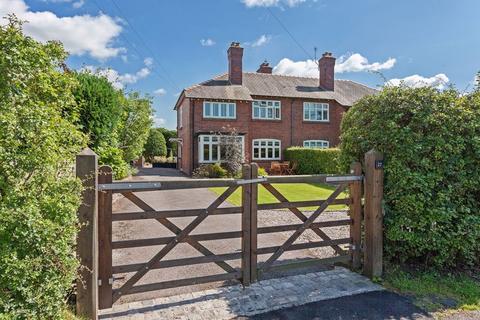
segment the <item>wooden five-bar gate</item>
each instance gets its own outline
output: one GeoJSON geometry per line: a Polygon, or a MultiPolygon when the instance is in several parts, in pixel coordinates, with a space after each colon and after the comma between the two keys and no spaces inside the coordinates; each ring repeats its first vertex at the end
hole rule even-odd
{"type": "Polygon", "coordinates": [[[257,164],[245,164],[242,169],[242,179],[197,179],[151,182],[113,182],[111,168],[104,166],[97,169],[96,155],[87,149],[77,157],[77,174],[85,183],[84,202],[79,211],[80,222],[84,223],[78,238],[78,254],[84,267],[77,288],[77,309],[80,314],[96,319],[97,309],[108,308],[122,296],[144,292],[218,281],[239,280],[245,286],[260,279],[264,273],[280,269],[302,267],[306,265],[344,263],[357,270],[363,267],[363,272],[370,277],[379,276],[382,271],[382,223],[383,157],[373,150],[365,155],[365,174],[360,163],[352,163],[350,175],[308,175],[259,177],[257,164]],[[225,191],[205,209],[156,210],[138,196],[139,192],[164,190],[207,188],[226,187],[225,191]],[[112,222],[119,221],[146,220],[153,219],[172,232],[174,236],[144,239],[112,241],[112,222]],[[137,284],[151,270],[201,264],[215,262],[225,273],[153,283],[137,284]],[[291,202],[273,186],[283,183],[328,183],[336,187],[327,199],[291,202]],[[191,234],[208,216],[241,214],[241,230],[235,231],[195,234],[191,234]],[[122,265],[112,265],[112,250],[163,245],[148,261],[122,265]],[[274,264],[284,252],[320,247],[332,247],[336,255],[331,257],[284,264],[274,264]],[[298,218],[298,224],[258,227],[257,211],[287,209],[298,218]],[[213,240],[236,239],[241,239],[241,252],[216,254],[201,243],[213,240]],[[347,219],[316,222],[316,219],[331,205],[348,205],[349,214],[347,219]],[[143,211],[137,212],[112,213],[112,198],[115,193],[121,194],[143,211]],[[278,246],[258,247],[258,235],[292,231],[285,242],[278,246]],[[163,259],[180,243],[187,243],[203,256],[175,259],[163,259]],[[350,236],[333,240],[321,229],[336,226],[350,226],[350,236]],[[262,185],[280,202],[274,203],[258,204],[258,185],[262,185]],[[219,206],[240,187],[243,199],[241,206],[219,206]],[[295,243],[306,230],[311,230],[318,236],[319,241],[295,243]],[[120,287],[114,288],[113,283],[117,274],[134,273],[120,287]],[[180,228],[170,218],[194,217],[186,227],[180,228]],[[316,207],[313,213],[305,214],[297,208],[316,207]],[[235,268],[228,262],[241,259],[241,268],[235,268]],[[257,255],[269,255],[265,262],[258,262],[257,255]],[[338,198],[346,189],[349,196],[338,198]]]}

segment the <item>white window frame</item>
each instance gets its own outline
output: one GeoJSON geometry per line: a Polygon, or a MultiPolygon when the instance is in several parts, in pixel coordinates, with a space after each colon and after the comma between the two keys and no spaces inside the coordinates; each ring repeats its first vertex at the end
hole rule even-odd
{"type": "Polygon", "coordinates": [[[325,140],[304,140],[303,143],[303,147],[305,148],[320,149],[324,149],[329,148],[329,141],[325,140]],[[320,144],[320,146],[317,145],[320,144]],[[313,147],[312,145],[313,143],[313,147]]]}
{"type": "Polygon", "coordinates": [[[220,119],[236,119],[236,103],[232,102],[228,102],[208,101],[204,101],[203,104],[203,117],[205,118],[220,119]],[[222,110],[224,104],[225,106],[225,115],[222,115],[222,110]],[[214,115],[215,105],[218,111],[218,115],[214,115]],[[207,112],[207,103],[209,107],[209,115],[207,112]],[[229,108],[233,106],[233,109],[229,108]],[[232,109],[233,111],[233,116],[232,113],[232,109]]]}
{"type": "Polygon", "coordinates": [[[253,139],[252,142],[252,160],[280,160],[281,158],[281,140],[277,139],[253,139]],[[273,157],[269,157],[268,154],[269,149],[273,149],[272,150],[273,157]],[[255,157],[255,149],[257,148],[259,149],[258,156],[259,157],[255,157]],[[265,157],[261,157],[262,151],[260,150],[264,148],[265,150],[265,157]],[[275,149],[277,149],[278,147],[278,157],[275,156],[275,149]],[[269,143],[273,143],[270,147],[269,143]],[[278,146],[274,145],[278,142],[278,146]],[[258,145],[255,144],[258,143],[258,145]]]}
{"type": "MultiPolygon", "coordinates": [[[[222,136],[220,135],[214,135],[204,134],[198,136],[198,149],[199,163],[220,163],[225,160],[220,159],[221,155],[220,144],[219,146],[219,141],[222,136]],[[204,145],[206,144],[210,145],[209,150],[209,155],[208,159],[204,160],[204,145]],[[212,153],[213,148],[217,148],[218,159],[213,160],[212,156],[213,152],[212,153]],[[209,141],[205,141],[204,137],[208,137],[209,141]],[[211,139],[215,137],[217,139],[211,139]]],[[[242,157],[245,158],[245,141],[244,136],[239,135],[235,137],[242,139],[241,140],[242,148],[242,157]]]]}
{"type": "Polygon", "coordinates": [[[328,103],[308,102],[304,102],[303,107],[303,121],[322,122],[329,122],[329,105],[328,103]],[[319,110],[320,109],[322,115],[322,119],[312,119],[311,116],[312,114],[317,115],[319,110]],[[326,116],[327,114],[326,120],[324,117],[324,111],[327,111],[326,116]],[[305,112],[308,108],[308,113],[305,112]],[[306,115],[308,114],[308,118],[306,115]]]}
{"type": "Polygon", "coordinates": [[[275,100],[254,100],[252,103],[252,119],[267,120],[281,120],[281,101],[275,100]],[[261,110],[264,109],[265,111],[265,116],[261,116],[261,110]],[[255,109],[258,108],[258,114],[259,115],[255,116],[255,109]],[[269,110],[271,110],[271,113],[273,117],[268,117],[269,110]],[[276,116],[277,112],[278,109],[278,117],[276,116]]]}

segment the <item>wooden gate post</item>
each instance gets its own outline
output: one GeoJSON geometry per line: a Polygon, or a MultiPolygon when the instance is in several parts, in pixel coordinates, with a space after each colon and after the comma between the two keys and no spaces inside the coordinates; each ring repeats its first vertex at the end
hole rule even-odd
{"type": "Polygon", "coordinates": [[[97,207],[98,203],[97,194],[97,156],[90,148],[85,148],[81,153],[76,156],[76,175],[82,182],[83,189],[82,194],[82,202],[78,210],[78,218],[81,226],[77,238],[77,256],[81,265],[77,282],[76,310],[78,315],[90,319],[98,319],[98,302],[97,297],[98,289],[97,285],[98,255],[97,230],[97,207]]]}
{"type": "MultiPolygon", "coordinates": [[[[351,244],[352,245],[351,252],[351,267],[354,269],[359,269],[361,266],[361,255],[362,233],[362,186],[362,180],[358,181],[354,181],[349,184],[350,206],[350,217],[352,221],[350,228],[351,244]]],[[[358,176],[362,176],[362,168],[361,163],[357,162],[353,162],[350,167],[350,173],[358,176]]]]}
{"type": "MultiPolygon", "coordinates": [[[[257,272],[257,249],[258,245],[257,240],[257,233],[258,221],[257,217],[258,195],[258,183],[251,184],[251,193],[250,210],[251,214],[250,229],[251,242],[250,240],[251,249],[250,253],[251,255],[250,260],[250,264],[251,282],[256,282],[258,277],[257,272]]],[[[258,179],[258,164],[252,162],[251,167],[251,179],[258,179]]]]}
{"type": "MultiPolygon", "coordinates": [[[[248,183],[242,186],[242,205],[243,209],[242,214],[242,284],[247,287],[250,283],[250,267],[251,237],[250,232],[251,210],[250,206],[251,196],[251,190],[252,184],[248,183]]],[[[242,167],[242,179],[247,180],[251,179],[251,166],[245,163],[242,167]]]]}
{"type": "Polygon", "coordinates": [[[381,276],[383,271],[383,212],[382,208],[383,192],[383,154],[375,150],[371,150],[365,154],[365,247],[364,270],[364,274],[371,278],[381,276]]]}
{"type": "MultiPolygon", "coordinates": [[[[102,309],[110,308],[113,304],[112,281],[113,277],[112,272],[112,190],[105,190],[103,191],[98,191],[98,226],[99,260],[98,279],[99,288],[98,294],[99,308],[102,309]]],[[[99,184],[108,184],[112,183],[112,169],[108,166],[101,166],[99,170],[98,181],[99,184]]]]}

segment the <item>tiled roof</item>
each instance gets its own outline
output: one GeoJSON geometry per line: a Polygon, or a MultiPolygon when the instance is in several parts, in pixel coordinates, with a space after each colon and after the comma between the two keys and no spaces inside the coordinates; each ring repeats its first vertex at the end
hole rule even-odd
{"type": "Polygon", "coordinates": [[[374,94],[377,90],[349,80],[335,80],[335,91],[328,91],[320,88],[318,84],[318,78],[312,78],[277,75],[260,73],[247,72],[243,74],[243,85],[230,85],[228,79],[228,74],[224,74],[204,82],[185,89],[184,93],[185,97],[190,98],[218,99],[229,100],[242,100],[246,101],[253,100],[251,96],[262,96],[319,99],[332,99],[345,106],[350,106],[365,95],[374,94]]]}

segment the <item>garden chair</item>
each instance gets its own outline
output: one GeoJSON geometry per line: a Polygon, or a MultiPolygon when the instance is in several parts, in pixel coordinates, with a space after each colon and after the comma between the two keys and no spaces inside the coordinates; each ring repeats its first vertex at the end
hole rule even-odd
{"type": "Polygon", "coordinates": [[[272,161],[271,163],[270,170],[270,174],[276,175],[280,175],[281,173],[281,168],[280,163],[276,161],[272,161]]]}
{"type": "Polygon", "coordinates": [[[285,169],[285,173],[288,175],[294,175],[296,173],[297,167],[298,166],[297,162],[293,162],[292,165],[286,168],[285,169]]]}

